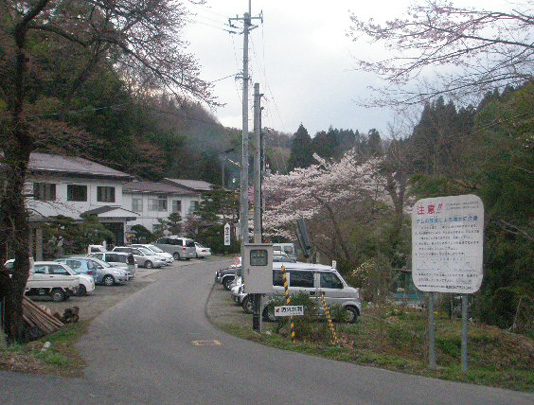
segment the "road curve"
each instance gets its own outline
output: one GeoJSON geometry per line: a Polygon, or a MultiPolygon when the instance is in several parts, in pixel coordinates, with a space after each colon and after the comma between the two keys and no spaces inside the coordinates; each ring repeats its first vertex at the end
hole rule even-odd
{"type": "Polygon", "coordinates": [[[190,265],[161,271],[151,276],[156,280],[152,284],[105,312],[92,323],[89,332],[78,345],[88,362],[86,379],[70,380],[36,376],[23,376],[0,372],[1,385],[22,378],[26,389],[11,393],[11,402],[2,399],[1,403],[25,403],[38,397],[31,395],[31,387],[43,391],[37,399],[40,404],[57,403],[71,395],[68,403],[93,404],[273,404],[280,403],[303,404],[525,404],[534,404],[534,395],[504,390],[443,381],[332,361],[266,347],[228,335],[211,325],[205,317],[205,308],[213,281],[214,270],[221,264],[210,262],[195,262],[190,265]],[[58,386],[54,393],[54,383],[58,386]]]}

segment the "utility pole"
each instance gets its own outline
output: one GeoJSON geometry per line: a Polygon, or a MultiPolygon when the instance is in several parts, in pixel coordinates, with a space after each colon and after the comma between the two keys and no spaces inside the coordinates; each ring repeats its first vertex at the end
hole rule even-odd
{"type": "Polygon", "coordinates": [[[249,180],[248,172],[249,168],[248,109],[248,98],[249,94],[248,85],[250,79],[248,65],[249,60],[248,55],[248,41],[249,33],[253,27],[251,23],[252,19],[260,19],[263,17],[251,17],[251,0],[249,0],[249,11],[244,14],[243,18],[238,17],[229,19],[230,25],[232,25],[232,20],[243,21],[243,70],[242,77],[243,85],[242,108],[242,156],[240,182],[240,227],[241,249],[242,258],[244,254],[244,245],[249,242],[248,224],[249,210],[248,190],[249,180]]]}
{"type": "Polygon", "coordinates": [[[254,243],[262,243],[262,223],[261,219],[262,213],[261,172],[262,163],[261,158],[262,153],[261,132],[261,100],[260,87],[259,83],[255,83],[254,90],[254,160],[254,239],[254,243]]]}

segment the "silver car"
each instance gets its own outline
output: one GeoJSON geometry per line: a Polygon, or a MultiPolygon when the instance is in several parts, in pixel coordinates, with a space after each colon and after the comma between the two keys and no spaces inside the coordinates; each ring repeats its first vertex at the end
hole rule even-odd
{"type": "Polygon", "coordinates": [[[173,256],[169,253],[164,251],[156,246],[151,244],[132,244],[131,247],[142,247],[147,249],[151,251],[158,256],[162,257],[165,261],[167,265],[173,264],[174,260],[173,256]]]}
{"type": "Polygon", "coordinates": [[[132,253],[134,257],[135,261],[140,267],[151,268],[159,268],[165,266],[166,264],[165,260],[148,249],[141,247],[137,247],[124,246],[120,247],[115,247],[111,252],[119,252],[132,253]]]}
{"type": "MultiPolygon", "coordinates": [[[[128,272],[124,269],[118,268],[95,257],[89,257],[69,257],[68,260],[70,260],[72,265],[76,267],[75,270],[80,273],[91,274],[95,279],[95,284],[103,284],[107,286],[111,286],[115,284],[125,284],[129,279],[128,272]],[[74,265],[73,260],[78,262],[74,265]]],[[[59,259],[60,262],[68,259],[59,259]]]]}
{"type": "Polygon", "coordinates": [[[120,268],[128,272],[130,278],[136,277],[135,276],[138,266],[132,253],[128,253],[120,252],[112,252],[106,251],[104,252],[97,252],[89,254],[88,256],[97,258],[110,264],[115,267],[120,268]]]}
{"type": "Polygon", "coordinates": [[[175,236],[169,236],[160,238],[153,244],[158,247],[164,251],[169,253],[173,256],[175,260],[189,260],[196,257],[196,249],[194,240],[187,238],[175,236]]]}

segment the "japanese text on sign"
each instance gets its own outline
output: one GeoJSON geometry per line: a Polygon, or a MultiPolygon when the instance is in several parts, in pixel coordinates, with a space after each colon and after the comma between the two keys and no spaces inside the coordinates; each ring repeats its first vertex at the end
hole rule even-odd
{"type": "Polygon", "coordinates": [[[278,306],[274,307],[274,315],[277,316],[281,317],[286,316],[299,316],[304,315],[304,307],[301,305],[297,305],[295,306],[278,306]]]}
{"type": "Polygon", "coordinates": [[[474,195],[424,199],[417,202],[412,213],[412,263],[413,279],[417,288],[423,291],[430,292],[472,293],[479,290],[482,280],[482,262],[484,211],[482,201],[474,195]]]}

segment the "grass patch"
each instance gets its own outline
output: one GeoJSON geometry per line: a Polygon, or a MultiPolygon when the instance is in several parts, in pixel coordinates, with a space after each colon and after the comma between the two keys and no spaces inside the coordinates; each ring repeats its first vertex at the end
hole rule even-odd
{"type": "Polygon", "coordinates": [[[67,377],[82,377],[85,363],[74,346],[85,333],[89,325],[88,321],[83,321],[75,324],[68,324],[55,333],[49,335],[25,345],[14,345],[0,351],[0,369],[13,371],[46,374],[67,377]],[[51,343],[49,350],[41,351],[46,341],[51,343]]]}
{"type": "Polygon", "coordinates": [[[331,359],[453,381],[483,385],[529,392],[534,392],[534,341],[531,337],[507,332],[493,326],[469,324],[468,355],[468,372],[461,371],[461,320],[453,320],[439,316],[436,320],[436,349],[438,370],[428,369],[428,320],[426,312],[404,308],[373,308],[367,310],[356,324],[335,323],[336,331],[340,342],[339,346],[332,346],[329,333],[315,333],[325,328],[321,321],[309,320],[310,324],[304,327],[304,338],[291,342],[285,327],[278,324],[264,323],[264,330],[269,333],[257,334],[250,329],[251,322],[244,322],[239,326],[223,326],[222,329],[231,334],[277,348],[325,357],[331,359]]]}

